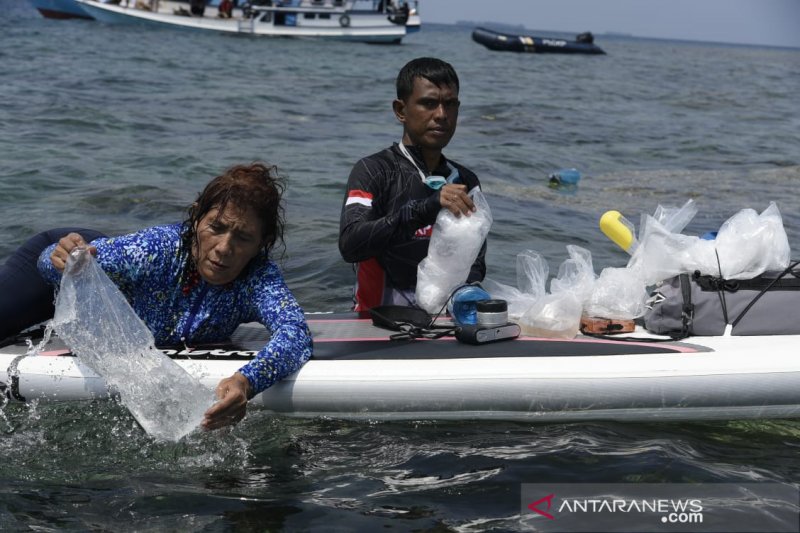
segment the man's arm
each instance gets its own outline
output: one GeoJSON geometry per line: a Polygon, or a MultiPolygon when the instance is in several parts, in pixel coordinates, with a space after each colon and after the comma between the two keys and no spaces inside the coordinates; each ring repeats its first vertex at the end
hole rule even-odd
{"type": "MultiPolygon", "coordinates": [[[[344,260],[352,263],[379,256],[389,244],[402,235],[411,236],[417,230],[435,222],[440,206],[438,193],[421,200],[409,200],[402,203],[403,198],[385,198],[395,189],[390,181],[401,179],[385,165],[365,159],[358,162],[350,174],[340,220],[339,249],[344,260]],[[381,212],[380,206],[386,206],[387,213],[381,212]]],[[[396,195],[405,192],[397,190],[396,195]]]]}

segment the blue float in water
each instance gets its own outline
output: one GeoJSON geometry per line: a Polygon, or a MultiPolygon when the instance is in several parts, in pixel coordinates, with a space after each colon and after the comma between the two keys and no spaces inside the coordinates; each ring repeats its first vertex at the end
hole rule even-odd
{"type": "Polygon", "coordinates": [[[549,182],[550,186],[556,188],[565,185],[576,186],[580,180],[581,176],[580,172],[574,168],[567,169],[561,169],[549,175],[549,182]]]}

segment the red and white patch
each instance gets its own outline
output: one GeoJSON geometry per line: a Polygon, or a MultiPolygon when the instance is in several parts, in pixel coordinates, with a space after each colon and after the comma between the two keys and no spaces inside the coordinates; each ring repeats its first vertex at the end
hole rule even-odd
{"type": "Polygon", "coordinates": [[[432,235],[433,225],[429,225],[427,226],[419,229],[415,232],[414,237],[415,238],[430,238],[432,235]]]}
{"type": "Polygon", "coordinates": [[[372,205],[373,196],[371,193],[361,190],[350,190],[345,204],[346,205],[358,204],[367,207],[371,207],[372,205]]]}

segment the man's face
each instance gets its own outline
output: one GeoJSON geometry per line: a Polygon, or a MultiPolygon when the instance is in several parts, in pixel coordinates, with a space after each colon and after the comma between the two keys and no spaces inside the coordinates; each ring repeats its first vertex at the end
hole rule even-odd
{"type": "Polygon", "coordinates": [[[394,110],[398,119],[404,126],[404,142],[412,144],[422,149],[435,150],[441,150],[448,144],[455,132],[457,123],[459,104],[457,88],[447,85],[437,86],[425,78],[417,77],[414,81],[413,90],[407,101],[395,100],[394,105],[394,110]]]}

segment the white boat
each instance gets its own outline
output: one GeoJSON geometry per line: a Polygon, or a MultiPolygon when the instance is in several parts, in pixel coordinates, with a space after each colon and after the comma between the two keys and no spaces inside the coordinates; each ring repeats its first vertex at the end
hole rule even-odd
{"type": "Polygon", "coordinates": [[[202,0],[193,6],[189,4],[162,0],[124,0],[114,3],[106,3],[95,0],[74,0],[92,17],[101,22],[117,24],[142,23],[189,29],[264,36],[332,39],[373,43],[399,43],[408,34],[420,29],[420,18],[416,9],[402,10],[390,10],[384,2],[374,2],[370,0],[297,0],[279,1],[265,0],[258,4],[245,3],[233,9],[230,17],[222,17],[217,6],[205,6],[202,0]]]}
{"type": "MultiPolygon", "coordinates": [[[[604,420],[635,421],[800,418],[800,360],[797,356],[798,336],[693,337],[680,342],[647,342],[654,337],[637,330],[643,341],[605,340],[580,336],[573,340],[521,338],[480,345],[463,344],[453,339],[391,341],[388,331],[375,327],[369,319],[349,315],[309,315],[309,323],[315,340],[314,357],[296,373],[254,398],[250,405],[291,417],[324,417],[367,420],[497,420],[557,422],[604,420]]],[[[85,366],[55,338],[40,355],[27,355],[24,343],[0,347],[0,387],[12,400],[67,401],[107,398],[112,395],[103,379],[85,366]]],[[[267,337],[263,326],[248,323],[237,330],[230,344],[165,351],[211,389],[262,348],[267,337]]]]}

